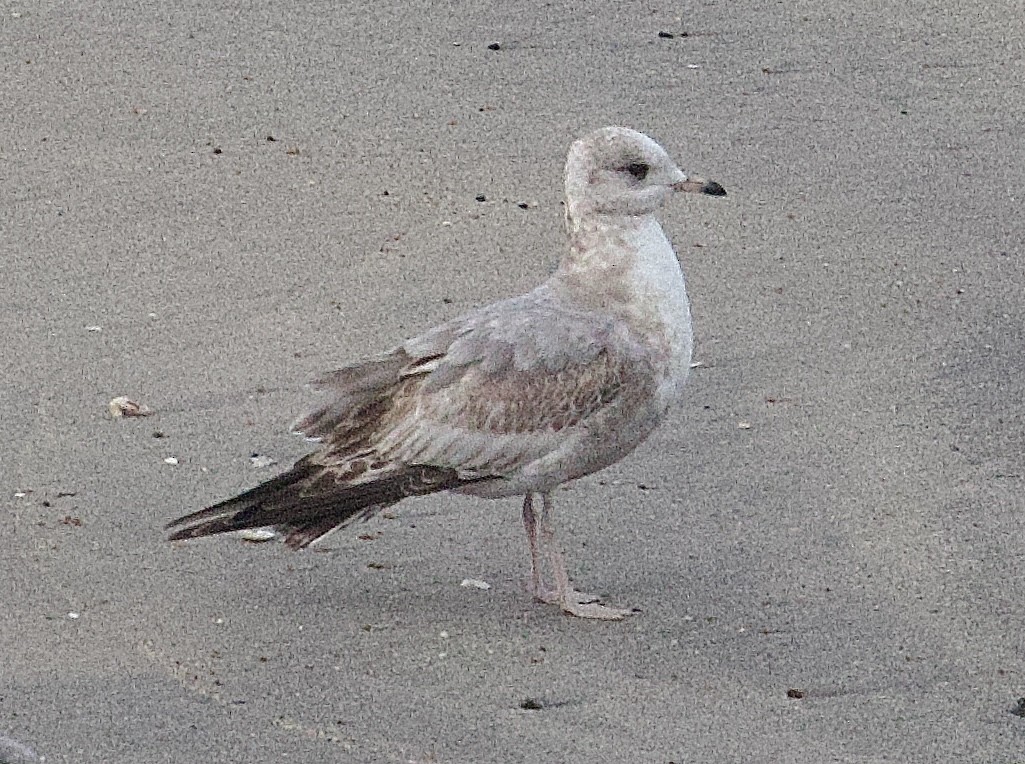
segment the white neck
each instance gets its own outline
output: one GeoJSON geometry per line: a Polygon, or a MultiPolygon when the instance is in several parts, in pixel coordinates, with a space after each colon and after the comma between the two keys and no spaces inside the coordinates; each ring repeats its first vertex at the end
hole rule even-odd
{"type": "Polygon", "coordinates": [[[571,242],[571,252],[560,265],[551,282],[552,287],[561,290],[584,307],[612,313],[643,334],[667,339],[668,344],[663,350],[677,362],[683,361],[685,370],[689,364],[693,343],[689,305],[683,273],[676,255],[655,215],[629,216],[592,215],[567,219],[571,242]]]}

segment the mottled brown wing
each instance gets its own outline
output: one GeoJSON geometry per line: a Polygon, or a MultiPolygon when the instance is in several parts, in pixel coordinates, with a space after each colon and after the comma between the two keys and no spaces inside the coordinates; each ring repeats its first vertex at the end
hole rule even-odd
{"type": "Polygon", "coordinates": [[[335,398],[297,423],[296,430],[324,440],[324,449],[313,457],[324,466],[350,471],[354,456],[372,470],[390,463],[427,465],[454,469],[466,477],[502,477],[565,446],[568,432],[609,410],[643,404],[653,392],[651,351],[636,342],[624,324],[588,311],[574,311],[554,302],[542,287],[525,296],[501,302],[451,322],[407,342],[388,356],[371,362],[374,384],[367,384],[368,376],[346,368],[321,377],[316,385],[334,391],[335,398]]]}

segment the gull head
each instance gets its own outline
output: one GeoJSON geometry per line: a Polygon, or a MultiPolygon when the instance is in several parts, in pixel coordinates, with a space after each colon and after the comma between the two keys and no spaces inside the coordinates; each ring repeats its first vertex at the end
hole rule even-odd
{"type": "Polygon", "coordinates": [[[571,146],[566,164],[565,179],[568,214],[576,220],[589,215],[624,216],[644,216],[655,212],[670,196],[679,191],[700,193],[721,197],[727,193],[718,183],[689,176],[682,171],[659,144],[644,134],[631,129],[613,126],[600,129],[578,140],[571,146]]]}

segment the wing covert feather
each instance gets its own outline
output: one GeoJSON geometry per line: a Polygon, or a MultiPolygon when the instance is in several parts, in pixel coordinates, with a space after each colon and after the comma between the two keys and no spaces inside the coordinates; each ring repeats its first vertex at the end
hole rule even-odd
{"type": "Polygon", "coordinates": [[[326,450],[317,456],[320,463],[342,465],[371,451],[381,460],[453,468],[464,474],[502,476],[575,445],[595,418],[614,421],[647,404],[658,376],[651,350],[638,343],[624,324],[590,311],[575,311],[553,301],[543,287],[526,295],[500,302],[451,321],[406,342],[385,356],[323,375],[313,384],[334,393],[334,399],[297,422],[296,430],[325,440],[326,450]]]}

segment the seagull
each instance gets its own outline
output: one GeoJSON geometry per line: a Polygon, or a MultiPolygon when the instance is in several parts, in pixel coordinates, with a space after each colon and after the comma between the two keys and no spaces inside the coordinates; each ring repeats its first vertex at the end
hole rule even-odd
{"type": "Polygon", "coordinates": [[[679,397],[690,367],[693,333],[683,270],[655,214],[676,191],[725,196],[722,185],[685,174],[660,145],[646,135],[624,127],[604,127],[572,143],[565,168],[566,222],[570,248],[551,277],[532,291],[482,307],[411,338],[387,352],[322,375],[310,385],[330,397],[293,424],[293,431],[321,444],[288,471],[234,497],[168,523],[171,541],[272,526],[291,549],[301,549],[360,518],[365,519],[405,498],[445,491],[491,499],[523,495],[522,515],[531,561],[529,588],[533,597],[580,618],[619,620],[636,610],[610,606],[573,588],[555,531],[553,491],[559,486],[612,465],[634,450],[663,420],[679,397]],[[554,585],[544,581],[545,552],[554,585]]]}

